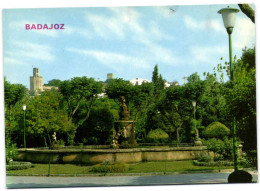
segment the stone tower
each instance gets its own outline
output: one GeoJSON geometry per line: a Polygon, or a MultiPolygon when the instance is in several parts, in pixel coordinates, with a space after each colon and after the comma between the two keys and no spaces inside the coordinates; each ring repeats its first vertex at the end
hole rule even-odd
{"type": "Polygon", "coordinates": [[[39,77],[39,69],[37,68],[33,68],[33,76],[30,76],[30,91],[33,92],[39,92],[43,91],[43,79],[40,75],[39,77]]]}
{"type": "Polygon", "coordinates": [[[107,73],[107,80],[112,80],[114,78],[113,73],[107,73]]]}

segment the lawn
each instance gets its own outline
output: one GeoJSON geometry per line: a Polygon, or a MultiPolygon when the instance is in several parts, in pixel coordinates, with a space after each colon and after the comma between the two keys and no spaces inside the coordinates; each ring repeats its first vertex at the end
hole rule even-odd
{"type": "MultiPolygon", "coordinates": [[[[196,166],[192,164],[192,161],[174,161],[170,162],[149,162],[135,163],[129,164],[129,169],[126,173],[140,173],[163,172],[180,172],[190,171],[213,170],[218,170],[219,168],[219,167],[210,167],[196,166]]],[[[72,164],[51,164],[50,167],[50,174],[93,174],[95,173],[89,171],[93,167],[91,166],[84,166],[72,164]]],[[[27,169],[23,170],[11,170],[7,171],[7,174],[11,175],[12,174],[40,175],[44,175],[48,174],[49,165],[47,164],[34,164],[34,167],[32,168],[27,169]]],[[[230,166],[226,166],[224,167],[220,167],[220,170],[221,169],[231,169],[234,167],[230,166]]]]}

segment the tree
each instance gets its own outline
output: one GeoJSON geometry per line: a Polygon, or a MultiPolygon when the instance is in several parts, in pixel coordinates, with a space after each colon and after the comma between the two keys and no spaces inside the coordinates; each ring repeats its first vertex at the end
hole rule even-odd
{"type": "Polygon", "coordinates": [[[110,144],[112,141],[112,132],[114,125],[114,121],[113,110],[108,107],[108,106],[104,105],[96,107],[93,107],[92,111],[91,111],[89,119],[81,126],[78,129],[76,137],[82,142],[89,144],[110,144]]]}
{"type": "Polygon", "coordinates": [[[165,80],[163,80],[163,78],[161,74],[159,74],[158,69],[158,65],[155,65],[154,70],[152,76],[152,80],[154,95],[155,98],[157,98],[161,92],[161,90],[163,90],[165,86],[165,80]]]}
{"type": "Polygon", "coordinates": [[[154,70],[152,76],[152,82],[153,84],[157,84],[159,78],[158,65],[155,65],[154,70]]]}
{"type": "Polygon", "coordinates": [[[247,4],[238,4],[238,5],[243,13],[248,17],[250,18],[253,23],[255,23],[255,13],[253,9],[247,4]]]}
{"type": "Polygon", "coordinates": [[[102,86],[100,82],[96,82],[93,78],[81,77],[75,77],[70,80],[62,81],[59,87],[59,90],[62,94],[64,99],[67,104],[69,116],[74,118],[74,122],[82,124],[82,123],[88,119],[90,112],[94,102],[97,97],[98,94],[102,93],[102,86]],[[74,117],[80,106],[85,108],[85,112],[84,114],[85,116],[81,119],[75,119],[75,117],[74,117]]]}
{"type": "MultiPolygon", "coordinates": [[[[38,145],[40,145],[39,138],[44,140],[44,144],[46,147],[52,145],[53,139],[51,138],[55,131],[59,135],[69,132],[73,125],[65,110],[61,107],[62,99],[62,95],[56,91],[52,90],[50,91],[46,91],[41,93],[41,95],[37,95],[33,98],[30,101],[27,105],[26,116],[26,122],[27,126],[26,126],[28,137],[33,137],[37,139],[38,137],[38,145]]],[[[28,144],[35,147],[30,140],[28,144]]]]}
{"type": "Polygon", "coordinates": [[[6,108],[5,110],[8,114],[5,116],[7,117],[6,119],[8,122],[9,132],[10,130],[12,119],[12,112],[13,108],[17,102],[18,104],[18,102],[23,99],[27,92],[27,91],[26,87],[20,84],[12,84],[5,79],[7,78],[4,78],[4,89],[5,107],[6,108]]]}
{"type": "Polygon", "coordinates": [[[120,119],[129,120],[130,118],[129,104],[132,98],[134,86],[128,81],[126,81],[122,79],[114,79],[110,81],[109,82],[107,86],[106,85],[105,91],[107,95],[109,98],[114,100],[120,107],[120,119]],[[128,116],[125,116],[126,115],[128,116]]]}
{"type": "Polygon", "coordinates": [[[43,85],[47,86],[50,86],[59,87],[62,81],[58,79],[53,79],[47,82],[49,83],[43,85]]]}

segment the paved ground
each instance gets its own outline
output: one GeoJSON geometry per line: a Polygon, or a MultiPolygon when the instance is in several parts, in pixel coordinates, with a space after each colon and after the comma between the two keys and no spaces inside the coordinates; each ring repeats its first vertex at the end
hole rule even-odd
{"type": "MultiPolygon", "coordinates": [[[[92,187],[99,186],[122,186],[131,185],[135,186],[144,185],[158,185],[181,184],[194,184],[217,183],[227,183],[227,178],[230,173],[196,173],[192,174],[185,174],[171,175],[149,176],[116,176],[94,177],[36,177],[14,176],[6,176],[6,182],[7,188],[40,188],[63,187],[81,187],[94,186],[92,187]]],[[[255,172],[253,175],[253,180],[257,182],[257,175],[255,172]]]]}

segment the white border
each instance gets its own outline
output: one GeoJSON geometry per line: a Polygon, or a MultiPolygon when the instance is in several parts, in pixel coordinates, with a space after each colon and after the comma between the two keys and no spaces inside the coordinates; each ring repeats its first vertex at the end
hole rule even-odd
{"type": "MultiPolygon", "coordinates": [[[[202,0],[193,1],[189,0],[140,0],[129,1],[111,0],[84,0],[86,1],[80,0],[39,0],[35,1],[31,0],[2,0],[0,4],[2,9],[11,8],[51,8],[74,7],[91,7],[132,6],[151,6],[174,5],[188,5],[223,4],[229,4],[246,3],[255,4],[256,16],[256,29],[258,32],[258,16],[257,12],[259,7],[259,1],[255,0],[245,0],[241,1],[233,0],[220,0],[216,1],[202,0]]],[[[115,191],[122,190],[126,191],[135,189],[140,190],[146,190],[153,191],[161,189],[165,191],[172,190],[179,190],[186,191],[190,190],[195,191],[197,190],[202,191],[226,189],[247,190],[259,189],[259,183],[257,184],[249,184],[227,185],[216,185],[212,184],[204,185],[185,185],[163,186],[158,186],[120,187],[86,188],[89,190],[111,190],[115,191]]],[[[5,164],[4,151],[4,123],[3,119],[4,114],[3,93],[3,63],[0,68],[0,135],[0,190],[5,189],[5,168],[3,164],[5,164]]],[[[3,32],[2,28],[3,24],[2,11],[0,17],[1,23],[1,27],[0,25],[1,33],[0,48],[1,52],[0,57],[2,64],[3,62],[3,32]]],[[[259,64],[258,42],[259,42],[257,37],[256,47],[257,55],[256,61],[257,69],[259,64]]],[[[257,70],[257,95],[259,95],[259,76],[257,70]]],[[[259,129],[258,127],[258,148],[259,146],[259,129]]],[[[259,108],[259,101],[257,101],[257,112],[259,108]]],[[[258,114],[257,118],[258,122],[260,118],[258,114]]],[[[65,188],[71,190],[75,188],[65,188]]],[[[79,189],[87,189],[85,188],[76,188],[79,189]]],[[[49,189],[40,189],[43,190],[51,190],[49,189]]],[[[32,190],[37,190],[35,189],[29,189],[32,190]]]]}

